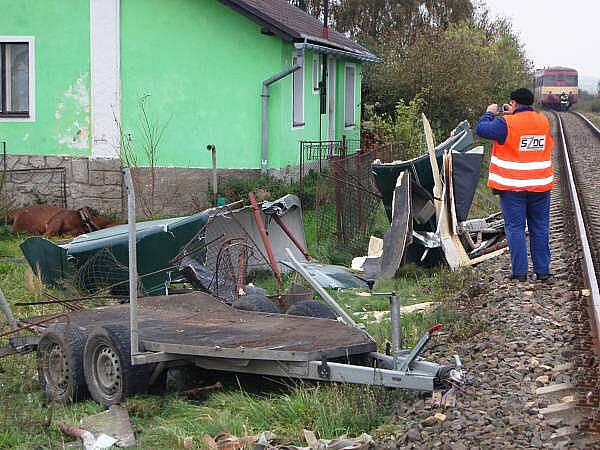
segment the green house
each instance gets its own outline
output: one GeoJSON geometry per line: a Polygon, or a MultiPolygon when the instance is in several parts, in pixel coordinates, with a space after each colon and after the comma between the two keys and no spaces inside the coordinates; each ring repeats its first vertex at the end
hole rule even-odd
{"type": "MultiPolygon", "coordinates": [[[[378,61],[371,52],[331,29],[325,29],[322,22],[282,0],[0,0],[0,69],[2,76],[0,115],[0,142],[5,141],[9,160],[22,157],[9,168],[65,166],[68,157],[77,159],[77,165],[67,167],[68,198],[83,198],[84,185],[103,185],[101,173],[111,159],[117,161],[123,136],[137,152],[138,165],[147,165],[140,105],[142,101],[150,121],[163,130],[155,163],[158,168],[183,169],[205,169],[211,166],[211,154],[206,150],[208,143],[217,147],[220,170],[260,169],[276,173],[299,164],[299,142],[303,140],[360,140],[361,78],[363,63],[378,61]]],[[[172,169],[168,174],[174,183],[184,174],[172,169]]],[[[109,183],[105,183],[105,195],[95,194],[106,199],[109,183]]]]}

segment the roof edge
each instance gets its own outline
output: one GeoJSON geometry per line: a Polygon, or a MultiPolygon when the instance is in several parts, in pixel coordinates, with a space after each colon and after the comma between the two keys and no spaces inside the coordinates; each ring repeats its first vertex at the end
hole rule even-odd
{"type": "Polygon", "coordinates": [[[243,2],[244,1],[232,0],[217,0],[221,3],[231,8],[259,25],[269,31],[273,32],[274,34],[287,41],[292,41],[301,37],[296,31],[282,24],[267,17],[259,11],[243,2]]]}

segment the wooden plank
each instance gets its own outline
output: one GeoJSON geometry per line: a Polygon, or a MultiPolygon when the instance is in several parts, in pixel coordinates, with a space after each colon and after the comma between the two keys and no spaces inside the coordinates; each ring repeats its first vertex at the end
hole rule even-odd
{"type": "Polygon", "coordinates": [[[480,256],[469,260],[468,265],[474,265],[482,262],[496,257],[508,251],[508,247],[503,247],[505,248],[499,249],[494,251],[480,256]]]}
{"type": "MultiPolygon", "coordinates": [[[[193,293],[167,296],[140,298],[138,312],[140,336],[148,351],[180,354],[215,356],[223,355],[223,348],[234,357],[247,357],[254,352],[259,359],[303,360],[318,359],[321,351],[339,357],[373,351],[377,348],[375,342],[361,330],[333,320],[278,314],[270,314],[238,310],[205,293],[193,293]]],[[[73,326],[88,327],[116,324],[127,327],[129,314],[128,305],[114,305],[109,307],[72,312],[63,321],[69,320],[73,326]]]]}
{"type": "Polygon", "coordinates": [[[539,410],[539,413],[545,415],[564,412],[572,410],[576,408],[577,402],[575,400],[562,403],[558,403],[552,404],[545,408],[539,410]]]}
{"type": "Polygon", "coordinates": [[[574,427],[570,426],[567,426],[556,429],[556,431],[551,435],[550,439],[557,439],[569,436],[578,433],[578,429],[574,427]]]}
{"type": "Polygon", "coordinates": [[[434,199],[439,200],[441,196],[442,188],[439,168],[437,162],[435,151],[435,142],[433,132],[429,121],[424,113],[422,113],[422,119],[424,131],[430,162],[432,169],[432,173],[434,181],[434,187],[433,191],[434,195],[434,199]]]}
{"type": "Polygon", "coordinates": [[[574,385],[570,383],[562,383],[558,384],[554,384],[546,386],[541,387],[536,389],[536,394],[539,395],[544,395],[546,394],[558,392],[566,390],[575,389],[574,385]]]}

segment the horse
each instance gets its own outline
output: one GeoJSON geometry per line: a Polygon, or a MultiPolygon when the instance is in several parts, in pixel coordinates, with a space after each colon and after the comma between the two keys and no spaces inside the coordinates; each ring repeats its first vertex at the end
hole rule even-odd
{"type": "Polygon", "coordinates": [[[102,216],[94,209],[89,207],[85,207],[75,210],[67,209],[45,204],[31,205],[15,210],[9,219],[9,223],[12,222],[12,227],[14,232],[22,232],[30,234],[42,235],[46,237],[71,235],[74,236],[95,231],[115,225],[116,223],[106,217],[102,216]]]}

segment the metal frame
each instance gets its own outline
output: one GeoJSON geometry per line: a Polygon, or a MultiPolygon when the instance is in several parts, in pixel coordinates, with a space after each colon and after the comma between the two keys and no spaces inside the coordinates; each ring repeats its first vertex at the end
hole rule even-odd
{"type": "MultiPolygon", "coordinates": [[[[324,351],[301,352],[271,348],[229,348],[188,345],[159,342],[148,339],[140,339],[138,326],[137,293],[135,195],[130,171],[125,167],[124,178],[128,197],[129,265],[131,361],[133,365],[180,361],[187,361],[205,369],[315,380],[371,385],[427,391],[432,391],[437,377],[444,366],[421,360],[418,356],[435,331],[433,326],[411,351],[400,351],[400,302],[395,294],[391,296],[393,327],[394,355],[390,357],[370,351],[373,347],[373,340],[366,344],[353,347],[352,355],[342,346],[324,351]],[[366,359],[367,365],[359,365],[327,361],[331,359],[349,357],[366,359]],[[140,343],[149,351],[140,352],[140,343]]],[[[290,250],[285,248],[297,269],[335,310],[348,326],[361,328],[335,301],[299,264],[290,250]]],[[[461,373],[452,369],[449,374],[456,382],[461,380],[461,373]]]]}

